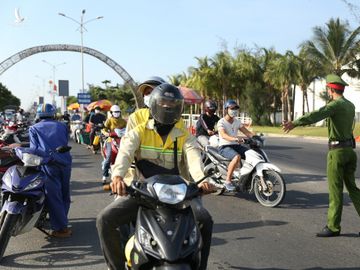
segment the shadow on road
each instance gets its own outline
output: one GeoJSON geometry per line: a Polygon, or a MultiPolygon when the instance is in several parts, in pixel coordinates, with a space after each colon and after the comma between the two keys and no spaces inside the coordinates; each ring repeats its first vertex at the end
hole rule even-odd
{"type": "Polygon", "coordinates": [[[285,180],[285,182],[289,184],[294,183],[313,182],[326,181],[327,177],[324,173],[324,175],[304,174],[283,174],[283,176],[285,180]]]}
{"type": "Polygon", "coordinates": [[[279,150],[281,151],[286,150],[303,149],[303,147],[290,146],[286,146],[272,145],[264,145],[266,146],[262,149],[266,150],[264,151],[269,150],[279,150]]]}
{"type": "Polygon", "coordinates": [[[86,195],[90,195],[96,193],[103,193],[105,197],[108,193],[104,191],[103,190],[103,186],[100,180],[96,182],[92,181],[88,181],[72,180],[71,183],[71,196],[86,195]]]}
{"type": "MultiPolygon", "coordinates": [[[[329,195],[328,193],[310,193],[302,191],[294,190],[287,190],[284,200],[279,207],[281,208],[304,209],[310,209],[327,208],[329,200],[328,201],[329,195]]],[[[294,174],[284,174],[285,182],[288,184],[294,183],[315,182],[324,182],[324,185],[326,185],[326,175],[316,175],[294,174]]],[[[343,205],[345,206],[350,205],[351,201],[345,188],[344,187],[343,205]]]]}
{"type": "Polygon", "coordinates": [[[214,224],[213,231],[213,233],[219,233],[235,231],[259,227],[274,226],[278,226],[285,225],[288,223],[283,221],[269,220],[262,220],[260,221],[249,222],[239,223],[218,223],[214,224]]]}
{"type": "Polygon", "coordinates": [[[92,266],[98,264],[105,265],[102,255],[95,225],[95,219],[71,219],[70,221],[72,225],[73,235],[71,238],[65,239],[60,239],[48,238],[48,243],[39,250],[26,252],[5,256],[1,262],[1,265],[15,268],[24,269],[28,268],[33,269],[71,269],[71,267],[86,267],[87,265],[92,266]]]}
{"type": "Polygon", "coordinates": [[[87,162],[74,162],[72,163],[72,167],[73,169],[77,168],[81,169],[85,168],[89,168],[93,167],[91,163],[87,162]]]}

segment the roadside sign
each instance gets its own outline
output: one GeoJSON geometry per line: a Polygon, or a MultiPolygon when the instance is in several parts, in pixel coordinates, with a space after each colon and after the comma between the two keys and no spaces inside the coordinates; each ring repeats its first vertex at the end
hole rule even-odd
{"type": "Polygon", "coordinates": [[[79,104],[90,104],[91,102],[91,95],[88,93],[78,93],[77,99],[79,104]]]}

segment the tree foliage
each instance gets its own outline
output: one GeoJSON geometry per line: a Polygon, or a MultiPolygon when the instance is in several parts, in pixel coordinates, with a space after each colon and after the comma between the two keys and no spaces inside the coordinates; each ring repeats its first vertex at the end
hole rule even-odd
{"type": "Polygon", "coordinates": [[[236,49],[231,54],[226,47],[211,57],[195,57],[198,66],[191,66],[186,70],[189,72],[170,76],[170,81],[176,85],[184,85],[197,90],[204,98],[218,101],[220,115],[222,111],[222,105],[228,98],[235,99],[239,102],[242,111],[248,112],[256,124],[268,124],[272,115],[281,111],[283,120],[294,120],[295,86],[299,86],[303,95],[302,100],[303,114],[309,110],[307,95],[308,88],[315,79],[324,78],[326,74],[333,73],[340,75],[347,74],[352,77],[360,77],[360,26],[352,31],[347,22],[342,21],[338,18],[329,20],[324,27],[316,26],[313,30],[314,34],[312,38],[303,42],[299,46],[301,52],[297,55],[290,51],[283,54],[278,53],[274,49],[258,48],[251,50],[247,48],[236,49]]]}
{"type": "Polygon", "coordinates": [[[9,105],[20,106],[21,103],[19,98],[18,98],[11,93],[12,92],[8,90],[6,86],[1,83],[0,84],[0,110],[3,111],[5,106],[9,105]]]}

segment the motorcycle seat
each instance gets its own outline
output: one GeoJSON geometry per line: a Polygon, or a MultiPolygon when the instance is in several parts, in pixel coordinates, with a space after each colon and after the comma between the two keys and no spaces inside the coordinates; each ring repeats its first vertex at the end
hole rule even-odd
{"type": "Polygon", "coordinates": [[[214,147],[207,145],[209,146],[206,146],[207,151],[213,155],[214,156],[221,162],[230,162],[231,160],[232,159],[228,159],[219,154],[219,152],[218,148],[214,147]]]}

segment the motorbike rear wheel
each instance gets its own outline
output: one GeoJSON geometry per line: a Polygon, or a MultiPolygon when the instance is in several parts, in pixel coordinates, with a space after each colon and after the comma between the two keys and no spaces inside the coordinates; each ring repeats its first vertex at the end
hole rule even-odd
{"type": "Polygon", "coordinates": [[[279,173],[275,171],[270,170],[268,171],[264,171],[264,180],[268,188],[265,192],[263,189],[259,177],[256,177],[254,184],[254,191],[256,198],[260,204],[266,207],[276,207],[281,203],[284,198],[286,191],[286,186],[283,177],[279,173]]]}
{"type": "Polygon", "coordinates": [[[8,244],[11,236],[16,227],[16,223],[17,223],[20,216],[18,215],[10,214],[6,212],[3,212],[0,217],[0,262],[2,259],[8,244]]]}

